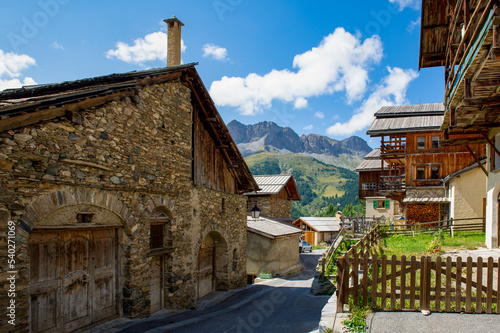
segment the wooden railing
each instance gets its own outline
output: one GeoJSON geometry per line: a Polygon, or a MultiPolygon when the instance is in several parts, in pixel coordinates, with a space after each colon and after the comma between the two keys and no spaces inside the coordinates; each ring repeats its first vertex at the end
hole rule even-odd
{"type": "Polygon", "coordinates": [[[429,222],[424,222],[401,224],[391,224],[385,233],[410,233],[416,230],[433,232],[439,229],[443,229],[449,231],[453,237],[455,231],[480,231],[485,232],[485,225],[486,217],[478,217],[476,218],[452,219],[429,222]]]}
{"type": "Polygon", "coordinates": [[[453,260],[450,256],[445,259],[438,257],[434,259],[423,255],[419,260],[413,255],[410,259],[403,255],[399,259],[394,255],[389,259],[385,254],[379,258],[375,253],[371,257],[367,251],[355,251],[351,254],[338,258],[338,270],[337,311],[343,311],[343,305],[347,304],[350,296],[364,306],[370,306],[376,310],[428,310],[442,312],[491,313],[500,313],[500,288],[499,261],[490,257],[485,260],[481,257],[474,259],[468,256],[464,261],[460,256],[453,260]]]}
{"type": "Polygon", "coordinates": [[[404,189],[405,187],[405,175],[400,175],[402,176],[381,176],[380,178],[379,187],[379,191],[399,191],[404,189]]]}
{"type": "Polygon", "coordinates": [[[453,99],[453,96],[457,90],[460,83],[464,78],[465,72],[472,61],[470,59],[477,50],[481,40],[485,35],[491,22],[493,15],[492,11],[495,0],[481,0],[477,3],[471,16],[469,13],[470,0],[461,0],[455,10],[448,30],[451,32],[447,41],[445,65],[445,103],[449,106],[449,99],[453,99]],[[454,45],[456,41],[455,32],[460,29],[461,21],[458,19],[464,11],[467,12],[463,34],[456,50],[454,45]]]}

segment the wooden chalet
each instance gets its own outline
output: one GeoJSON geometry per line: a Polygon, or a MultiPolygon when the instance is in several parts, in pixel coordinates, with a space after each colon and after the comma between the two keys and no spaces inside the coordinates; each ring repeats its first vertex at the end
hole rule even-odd
{"type": "Polygon", "coordinates": [[[380,190],[380,184],[382,177],[382,169],[388,169],[389,166],[387,162],[381,160],[380,155],[380,148],[375,149],[365,156],[363,161],[357,166],[355,170],[359,175],[359,183],[358,196],[360,200],[365,200],[366,210],[366,216],[378,218],[383,217],[390,220],[393,220],[395,216],[399,216],[399,201],[381,195],[380,190]]]}
{"type": "MultiPolygon", "coordinates": [[[[397,200],[403,204],[408,222],[414,221],[423,222],[437,221],[447,216],[447,200],[444,192],[443,178],[450,174],[466,167],[486,154],[484,144],[476,144],[468,146],[443,146],[444,132],[440,129],[444,116],[444,108],[441,103],[384,107],[375,113],[375,119],[366,133],[373,137],[381,137],[380,157],[381,161],[381,173],[378,194],[397,200]],[[382,162],[387,162],[387,169],[382,162]]],[[[470,137],[466,133],[463,137],[470,137]]]]}
{"type": "Polygon", "coordinates": [[[483,170],[487,175],[486,241],[487,247],[498,247],[500,238],[499,213],[500,176],[496,172],[500,167],[500,15],[500,2],[496,0],[422,0],[422,11],[419,68],[443,66],[445,75],[445,94],[444,99],[445,113],[441,128],[444,132],[444,145],[464,145],[468,146],[478,143],[488,144],[488,162],[483,170]]]}

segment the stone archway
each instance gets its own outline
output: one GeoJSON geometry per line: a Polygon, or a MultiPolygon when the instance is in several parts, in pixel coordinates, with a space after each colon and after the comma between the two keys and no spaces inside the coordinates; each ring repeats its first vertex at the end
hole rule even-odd
{"type": "Polygon", "coordinates": [[[34,199],[21,219],[20,224],[28,233],[27,239],[30,271],[29,283],[30,321],[31,332],[67,332],[79,329],[93,323],[122,314],[121,281],[122,254],[120,250],[120,243],[123,239],[121,230],[131,225],[133,217],[125,206],[116,198],[107,193],[96,190],[71,189],[56,191],[34,199]]]}
{"type": "Polygon", "coordinates": [[[229,258],[227,242],[219,232],[215,231],[210,231],[203,239],[198,250],[197,267],[197,298],[203,297],[217,290],[228,290],[229,264],[229,258]]]}

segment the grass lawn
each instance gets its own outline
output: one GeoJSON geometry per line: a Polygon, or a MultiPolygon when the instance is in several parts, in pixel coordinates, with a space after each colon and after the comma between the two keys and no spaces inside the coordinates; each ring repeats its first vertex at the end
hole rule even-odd
{"type": "MultiPolygon", "coordinates": [[[[409,256],[413,255],[417,256],[430,255],[429,245],[433,240],[435,236],[434,234],[420,233],[422,234],[417,234],[413,237],[410,235],[402,235],[396,234],[381,240],[380,244],[384,254],[388,256],[394,255],[399,256],[404,255],[409,256]]],[[[441,244],[441,251],[445,253],[454,250],[471,250],[480,247],[485,247],[485,234],[481,232],[462,232],[455,232],[455,237],[453,238],[447,233],[443,233],[444,237],[441,244]]]]}

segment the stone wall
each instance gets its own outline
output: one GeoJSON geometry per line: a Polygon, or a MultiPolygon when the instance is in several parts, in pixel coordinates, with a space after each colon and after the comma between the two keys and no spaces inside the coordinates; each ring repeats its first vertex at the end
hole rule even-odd
{"type": "MultiPolygon", "coordinates": [[[[192,118],[191,93],[179,80],[168,83],[138,88],[135,95],[99,107],[81,111],[83,122],[80,126],[65,119],[58,119],[6,132],[0,134],[0,245],[2,249],[0,257],[0,288],[6,289],[8,285],[7,246],[6,232],[8,220],[16,221],[16,270],[20,271],[17,277],[16,316],[18,324],[10,331],[26,331],[29,321],[29,269],[28,242],[31,231],[41,225],[73,225],[77,210],[95,212],[94,224],[107,224],[111,220],[120,222],[119,250],[121,259],[120,287],[120,313],[130,317],[141,317],[149,314],[149,271],[151,259],[148,255],[149,247],[149,219],[155,207],[164,207],[171,215],[170,229],[175,250],[165,261],[165,303],[166,307],[189,308],[195,305],[197,257],[199,245],[206,234],[212,231],[220,233],[227,243],[227,288],[241,287],[245,284],[246,204],[244,197],[194,186],[191,177],[191,138],[192,118]],[[223,197],[225,209],[221,209],[223,197]]],[[[0,326],[6,327],[6,307],[9,300],[3,296],[0,300],[0,326]]]]}
{"type": "Polygon", "coordinates": [[[273,218],[291,218],[291,201],[286,199],[281,198],[274,196],[248,196],[249,204],[247,205],[248,213],[249,215],[251,210],[254,206],[254,201],[257,201],[257,206],[261,211],[261,215],[266,217],[273,218]]]}

